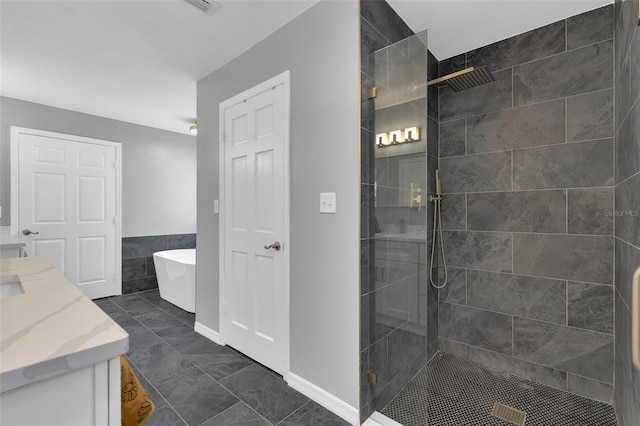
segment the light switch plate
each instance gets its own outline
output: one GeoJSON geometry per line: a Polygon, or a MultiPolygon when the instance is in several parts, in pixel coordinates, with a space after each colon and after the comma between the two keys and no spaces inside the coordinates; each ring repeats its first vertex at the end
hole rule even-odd
{"type": "Polygon", "coordinates": [[[336,192],[331,192],[329,193],[320,193],[320,213],[332,214],[336,214],[336,192]]]}
{"type": "Polygon", "coordinates": [[[214,208],[214,214],[220,213],[219,212],[219,200],[214,200],[213,206],[214,208]]]}

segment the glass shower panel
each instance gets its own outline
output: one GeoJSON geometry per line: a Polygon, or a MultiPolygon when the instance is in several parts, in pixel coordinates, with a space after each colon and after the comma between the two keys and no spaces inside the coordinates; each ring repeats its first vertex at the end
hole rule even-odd
{"type": "Polygon", "coordinates": [[[370,205],[369,260],[371,267],[370,291],[367,298],[369,314],[368,340],[364,349],[368,350],[368,389],[363,390],[363,405],[370,404],[369,411],[382,411],[415,374],[425,365],[428,357],[429,329],[437,330],[437,324],[429,325],[430,314],[437,320],[428,307],[438,310],[435,295],[429,293],[427,270],[427,230],[431,213],[428,199],[430,191],[427,178],[428,159],[427,78],[427,36],[426,31],[374,52],[374,67],[373,78],[376,90],[374,119],[375,139],[371,151],[369,169],[373,177],[373,201],[370,205]]]}

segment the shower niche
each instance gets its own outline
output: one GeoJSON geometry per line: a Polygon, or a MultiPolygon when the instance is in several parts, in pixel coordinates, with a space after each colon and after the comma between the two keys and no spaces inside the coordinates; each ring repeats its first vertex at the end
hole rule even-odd
{"type": "Polygon", "coordinates": [[[427,179],[437,165],[437,124],[430,126],[428,92],[429,56],[427,48],[427,33],[423,32],[376,50],[366,57],[367,67],[363,67],[363,111],[362,165],[363,169],[362,194],[362,266],[361,307],[362,315],[361,338],[361,410],[363,422],[373,411],[381,411],[396,395],[436,351],[437,331],[437,295],[428,285],[427,261],[431,244],[427,242],[433,212],[429,197],[434,191],[433,179],[427,179]]]}

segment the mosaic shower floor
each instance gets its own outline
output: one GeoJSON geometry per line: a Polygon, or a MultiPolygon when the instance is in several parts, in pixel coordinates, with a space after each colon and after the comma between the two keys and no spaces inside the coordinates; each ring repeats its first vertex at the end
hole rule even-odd
{"type": "Polygon", "coordinates": [[[440,353],[435,356],[407,385],[381,413],[405,426],[423,426],[427,425],[432,426],[459,426],[498,425],[511,426],[515,424],[495,417],[491,414],[496,401],[520,410],[526,412],[525,426],[617,426],[614,408],[610,405],[563,391],[522,378],[507,374],[492,371],[475,362],[448,354],[440,353]]]}

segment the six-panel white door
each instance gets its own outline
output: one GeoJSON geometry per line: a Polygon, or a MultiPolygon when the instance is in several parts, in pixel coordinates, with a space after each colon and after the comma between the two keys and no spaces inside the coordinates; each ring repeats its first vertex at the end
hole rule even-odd
{"type": "Polygon", "coordinates": [[[118,181],[119,143],[92,140],[65,135],[15,128],[11,137],[17,141],[12,147],[17,150],[18,181],[12,186],[18,191],[13,196],[13,202],[17,203],[18,215],[11,220],[18,221],[16,228],[22,234],[26,229],[33,233],[22,237],[27,241],[27,255],[43,257],[92,299],[121,294],[120,267],[119,200],[118,181]]]}
{"type": "Polygon", "coordinates": [[[221,294],[221,335],[225,343],[283,375],[288,366],[288,292],[285,267],[286,250],[285,235],[286,184],[285,126],[288,126],[288,116],[285,112],[285,84],[267,85],[250,90],[221,104],[221,120],[224,128],[222,204],[222,240],[221,250],[223,254],[221,294]],[[281,249],[266,248],[277,241],[281,249]]]}

